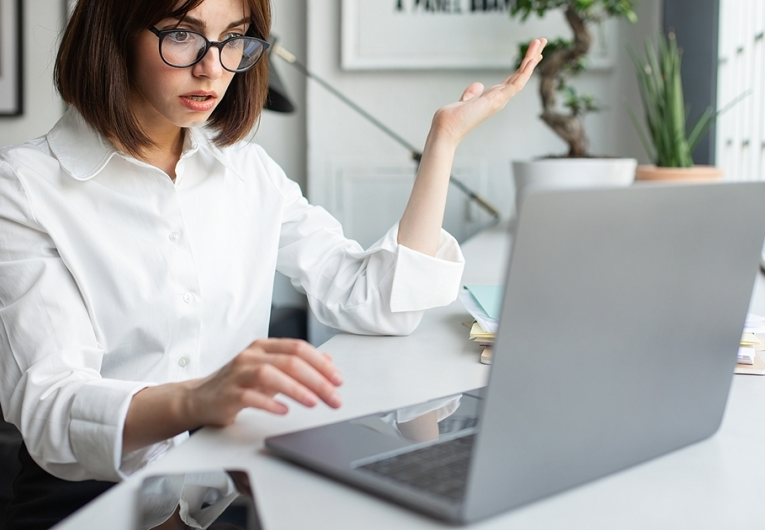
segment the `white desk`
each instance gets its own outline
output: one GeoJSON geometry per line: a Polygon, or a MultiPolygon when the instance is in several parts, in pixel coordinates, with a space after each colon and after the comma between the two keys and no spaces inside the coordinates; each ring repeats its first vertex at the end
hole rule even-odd
{"type": "MultiPolygon", "coordinates": [[[[322,406],[310,411],[295,405],[286,417],[276,417],[254,410],[243,411],[234,424],[223,429],[204,429],[159,461],[113,489],[56,527],[62,529],[103,528],[132,529],[134,494],[142,476],[160,472],[207,469],[214,466],[247,469],[253,483],[262,522],[267,530],[320,528],[361,529],[450,528],[445,525],[271,457],[262,450],[264,437],[401,406],[482,386],[489,368],[478,363],[478,347],[467,340],[467,329],[460,323],[470,318],[458,301],[447,307],[427,312],[418,330],[411,337],[363,337],[338,334],[322,348],[332,352],[346,379],[342,392],[346,403],[338,412],[322,406]]],[[[485,529],[665,529],[762,529],[765,525],[761,504],[765,489],[765,376],[735,376],[722,430],[706,441],[521,509],[482,522],[470,528],[485,529]]],[[[463,246],[468,262],[464,278],[465,283],[499,283],[507,252],[506,233],[493,227],[463,246]]],[[[753,312],[765,315],[765,279],[759,274],[751,308],[753,312]]]]}

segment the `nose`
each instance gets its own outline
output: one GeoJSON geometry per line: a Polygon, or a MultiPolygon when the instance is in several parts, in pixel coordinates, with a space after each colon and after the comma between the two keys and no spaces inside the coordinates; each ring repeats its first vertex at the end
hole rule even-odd
{"type": "Polygon", "coordinates": [[[222,64],[220,58],[220,50],[214,46],[211,46],[201,61],[200,61],[193,66],[193,75],[201,77],[207,77],[212,79],[216,79],[222,76],[223,72],[222,64]]]}

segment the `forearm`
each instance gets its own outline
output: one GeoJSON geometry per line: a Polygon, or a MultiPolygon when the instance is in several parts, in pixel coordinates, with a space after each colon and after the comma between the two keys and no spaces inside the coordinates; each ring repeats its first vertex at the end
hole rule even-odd
{"type": "Polygon", "coordinates": [[[173,437],[183,432],[199,427],[190,411],[190,386],[188,381],[179,383],[171,383],[145,388],[134,395],[130,404],[125,422],[122,441],[123,455],[144,447],[173,437]]]}
{"type": "Polygon", "coordinates": [[[418,252],[433,256],[438,248],[452,166],[457,143],[438,130],[435,123],[428,136],[412,192],[399,225],[398,243],[418,252]]]}
{"type": "Polygon", "coordinates": [[[400,224],[398,242],[414,250],[431,255],[436,255],[446,201],[449,178],[456,148],[460,141],[480,123],[503,108],[511,98],[523,88],[542,57],[541,52],[546,44],[546,39],[535,39],[530,45],[519,69],[502,82],[485,90],[481,83],[473,83],[463,93],[459,101],[442,107],[435,114],[413,190],[400,224]]]}

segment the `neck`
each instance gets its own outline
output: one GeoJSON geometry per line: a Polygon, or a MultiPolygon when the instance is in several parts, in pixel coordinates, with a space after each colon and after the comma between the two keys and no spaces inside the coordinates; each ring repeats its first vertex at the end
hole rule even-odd
{"type": "Polygon", "coordinates": [[[165,135],[161,137],[153,136],[154,146],[145,150],[139,158],[143,161],[156,167],[163,171],[174,181],[176,176],[175,169],[181,155],[184,141],[184,129],[178,128],[174,134],[165,135]]]}

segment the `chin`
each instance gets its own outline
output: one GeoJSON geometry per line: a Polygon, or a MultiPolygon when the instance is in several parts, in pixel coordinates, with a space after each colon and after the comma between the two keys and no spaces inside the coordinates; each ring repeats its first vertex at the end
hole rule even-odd
{"type": "Polygon", "coordinates": [[[203,115],[188,117],[184,120],[179,120],[180,122],[178,125],[185,128],[196,127],[204,125],[209,119],[212,112],[203,115]]]}

